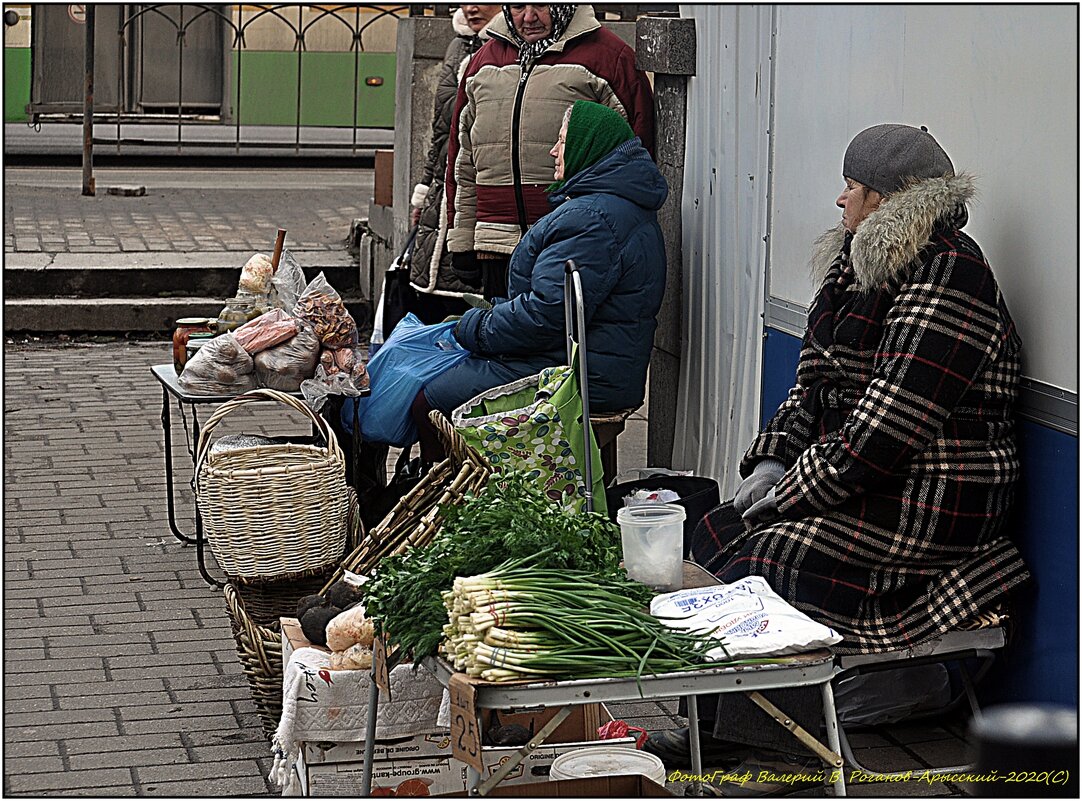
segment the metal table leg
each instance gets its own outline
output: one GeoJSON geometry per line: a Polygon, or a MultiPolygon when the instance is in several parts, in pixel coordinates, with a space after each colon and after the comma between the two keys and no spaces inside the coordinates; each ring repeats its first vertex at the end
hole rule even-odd
{"type": "Polygon", "coordinates": [[[701,751],[701,741],[697,703],[697,695],[688,695],[686,701],[688,714],[691,766],[691,772],[694,777],[692,784],[693,795],[700,797],[703,793],[701,776],[703,775],[701,751]]]}
{"type": "MultiPolygon", "coordinates": [[[[827,740],[830,750],[837,754],[841,750],[835,703],[830,680],[821,684],[821,689],[827,740]]],[[[845,763],[834,767],[832,777],[835,797],[846,797],[845,772],[845,763]]]]}
{"type": "Polygon", "coordinates": [[[377,710],[379,699],[379,688],[376,681],[374,664],[371,676],[368,704],[362,775],[361,795],[365,797],[371,797],[371,789],[376,726],[377,720],[377,710]]]}
{"type": "MultiPolygon", "coordinates": [[[[205,559],[205,539],[201,515],[196,502],[195,515],[195,540],[198,568],[205,582],[214,589],[222,589],[224,584],[211,576],[208,571],[205,559]]],[[[193,442],[197,449],[200,436],[200,427],[196,407],[192,404],[193,434],[193,442]]],[[[194,477],[196,454],[193,450],[193,483],[194,477]]]]}
{"type": "Polygon", "coordinates": [[[180,531],[176,518],[176,506],[174,496],[173,461],[172,456],[171,413],[169,402],[169,394],[163,385],[162,394],[162,410],[161,417],[164,439],[164,448],[166,495],[169,526],[176,539],[187,545],[196,543],[196,539],[180,531]]]}

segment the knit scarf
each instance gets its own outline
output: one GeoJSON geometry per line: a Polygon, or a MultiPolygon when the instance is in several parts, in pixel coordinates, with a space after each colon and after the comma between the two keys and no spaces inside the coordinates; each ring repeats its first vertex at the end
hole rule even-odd
{"type": "Polygon", "coordinates": [[[502,5],[503,14],[512,39],[518,49],[518,62],[523,70],[528,69],[539,56],[551,45],[559,40],[566,31],[577,8],[577,4],[549,4],[548,8],[552,21],[552,30],[548,36],[531,43],[526,42],[515,28],[510,5],[502,5]]]}
{"type": "Polygon", "coordinates": [[[564,149],[564,179],[551,185],[549,191],[557,191],[572,177],[598,162],[620,145],[634,138],[635,133],[620,113],[604,105],[589,101],[579,100],[573,104],[568,123],[564,149]]]}

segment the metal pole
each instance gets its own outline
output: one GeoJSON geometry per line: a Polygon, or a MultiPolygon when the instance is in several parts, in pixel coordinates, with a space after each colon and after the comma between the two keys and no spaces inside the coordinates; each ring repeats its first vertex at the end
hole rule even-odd
{"type": "Polygon", "coordinates": [[[89,2],[85,7],[85,63],[83,121],[82,182],[82,196],[95,196],[95,183],[93,175],[93,117],[94,103],[93,99],[94,81],[95,6],[89,2]]]}
{"type": "Polygon", "coordinates": [[[568,259],[565,264],[565,332],[568,338],[568,364],[573,368],[571,355],[573,339],[579,347],[577,351],[580,395],[582,402],[583,437],[585,454],[583,468],[585,508],[588,513],[594,511],[593,493],[592,432],[590,421],[590,414],[586,348],[586,327],[584,313],[584,302],[581,284],[581,278],[574,260],[568,259]]]}

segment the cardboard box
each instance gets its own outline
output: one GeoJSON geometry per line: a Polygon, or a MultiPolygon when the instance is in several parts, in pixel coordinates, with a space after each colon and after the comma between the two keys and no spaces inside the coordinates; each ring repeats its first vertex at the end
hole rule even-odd
{"type": "MultiPolygon", "coordinates": [[[[374,751],[372,788],[375,795],[395,795],[399,792],[426,795],[463,791],[467,787],[468,773],[465,765],[452,757],[449,732],[442,732],[376,742],[374,751]]],[[[631,737],[601,741],[597,739],[597,727],[613,718],[602,704],[588,704],[574,707],[569,717],[533,752],[502,781],[500,786],[539,783],[547,783],[551,765],[559,755],[575,749],[599,745],[635,748],[635,739],[631,737]]],[[[302,794],[307,796],[356,795],[360,792],[364,747],[363,741],[337,743],[305,743],[297,766],[302,794]]],[[[557,712],[556,707],[539,711],[514,714],[498,713],[500,725],[517,723],[536,732],[557,712]]],[[[486,747],[482,751],[485,778],[490,775],[522,746],[486,747]]],[[[488,726],[489,711],[482,711],[482,721],[488,726]]]]}
{"type": "Polygon", "coordinates": [[[394,150],[375,150],[374,177],[374,204],[389,207],[393,205],[393,164],[394,150]]]}
{"type": "Polygon", "coordinates": [[[325,647],[315,645],[308,641],[302,630],[298,619],[293,617],[280,617],[280,621],[282,637],[282,658],[283,672],[293,652],[302,647],[314,648],[327,653],[331,651],[325,647]]]}
{"type": "MultiPolygon", "coordinates": [[[[374,746],[372,787],[373,795],[393,796],[400,792],[411,795],[450,794],[465,790],[468,784],[468,768],[452,756],[449,730],[441,730],[408,737],[378,740],[374,746]]],[[[635,748],[635,737],[598,741],[597,728],[613,719],[602,703],[574,705],[568,718],[536,749],[502,780],[499,787],[537,784],[543,787],[554,786],[548,780],[550,768],[557,757],[571,750],[598,745],[635,748]]],[[[344,742],[304,742],[296,767],[301,795],[314,797],[360,795],[363,766],[364,741],[344,742]]],[[[552,708],[514,713],[500,711],[496,713],[499,725],[518,724],[536,733],[560,710],[552,708]]],[[[302,647],[325,649],[311,644],[305,637],[297,619],[282,617],[281,621],[283,664],[287,663],[293,651],[302,647]]],[[[487,778],[518,751],[522,746],[491,747],[482,748],[483,776],[487,778]]],[[[496,723],[489,710],[480,710],[482,724],[487,729],[496,723]]]]}

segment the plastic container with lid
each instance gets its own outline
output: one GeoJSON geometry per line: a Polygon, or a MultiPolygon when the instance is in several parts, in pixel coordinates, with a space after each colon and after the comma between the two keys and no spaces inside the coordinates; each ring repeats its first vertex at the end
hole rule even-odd
{"type": "Polygon", "coordinates": [[[617,775],[642,775],[660,785],[665,786],[667,774],[664,764],[657,756],[632,748],[613,746],[593,746],[573,750],[559,756],[552,763],[549,776],[550,780],[565,780],[617,775]]]}
{"type": "Polygon", "coordinates": [[[660,592],[672,592],[682,588],[683,578],[683,524],[687,514],[684,508],[674,504],[646,504],[621,508],[617,513],[617,522],[620,527],[624,566],[630,578],[647,585],[660,592]]]}

